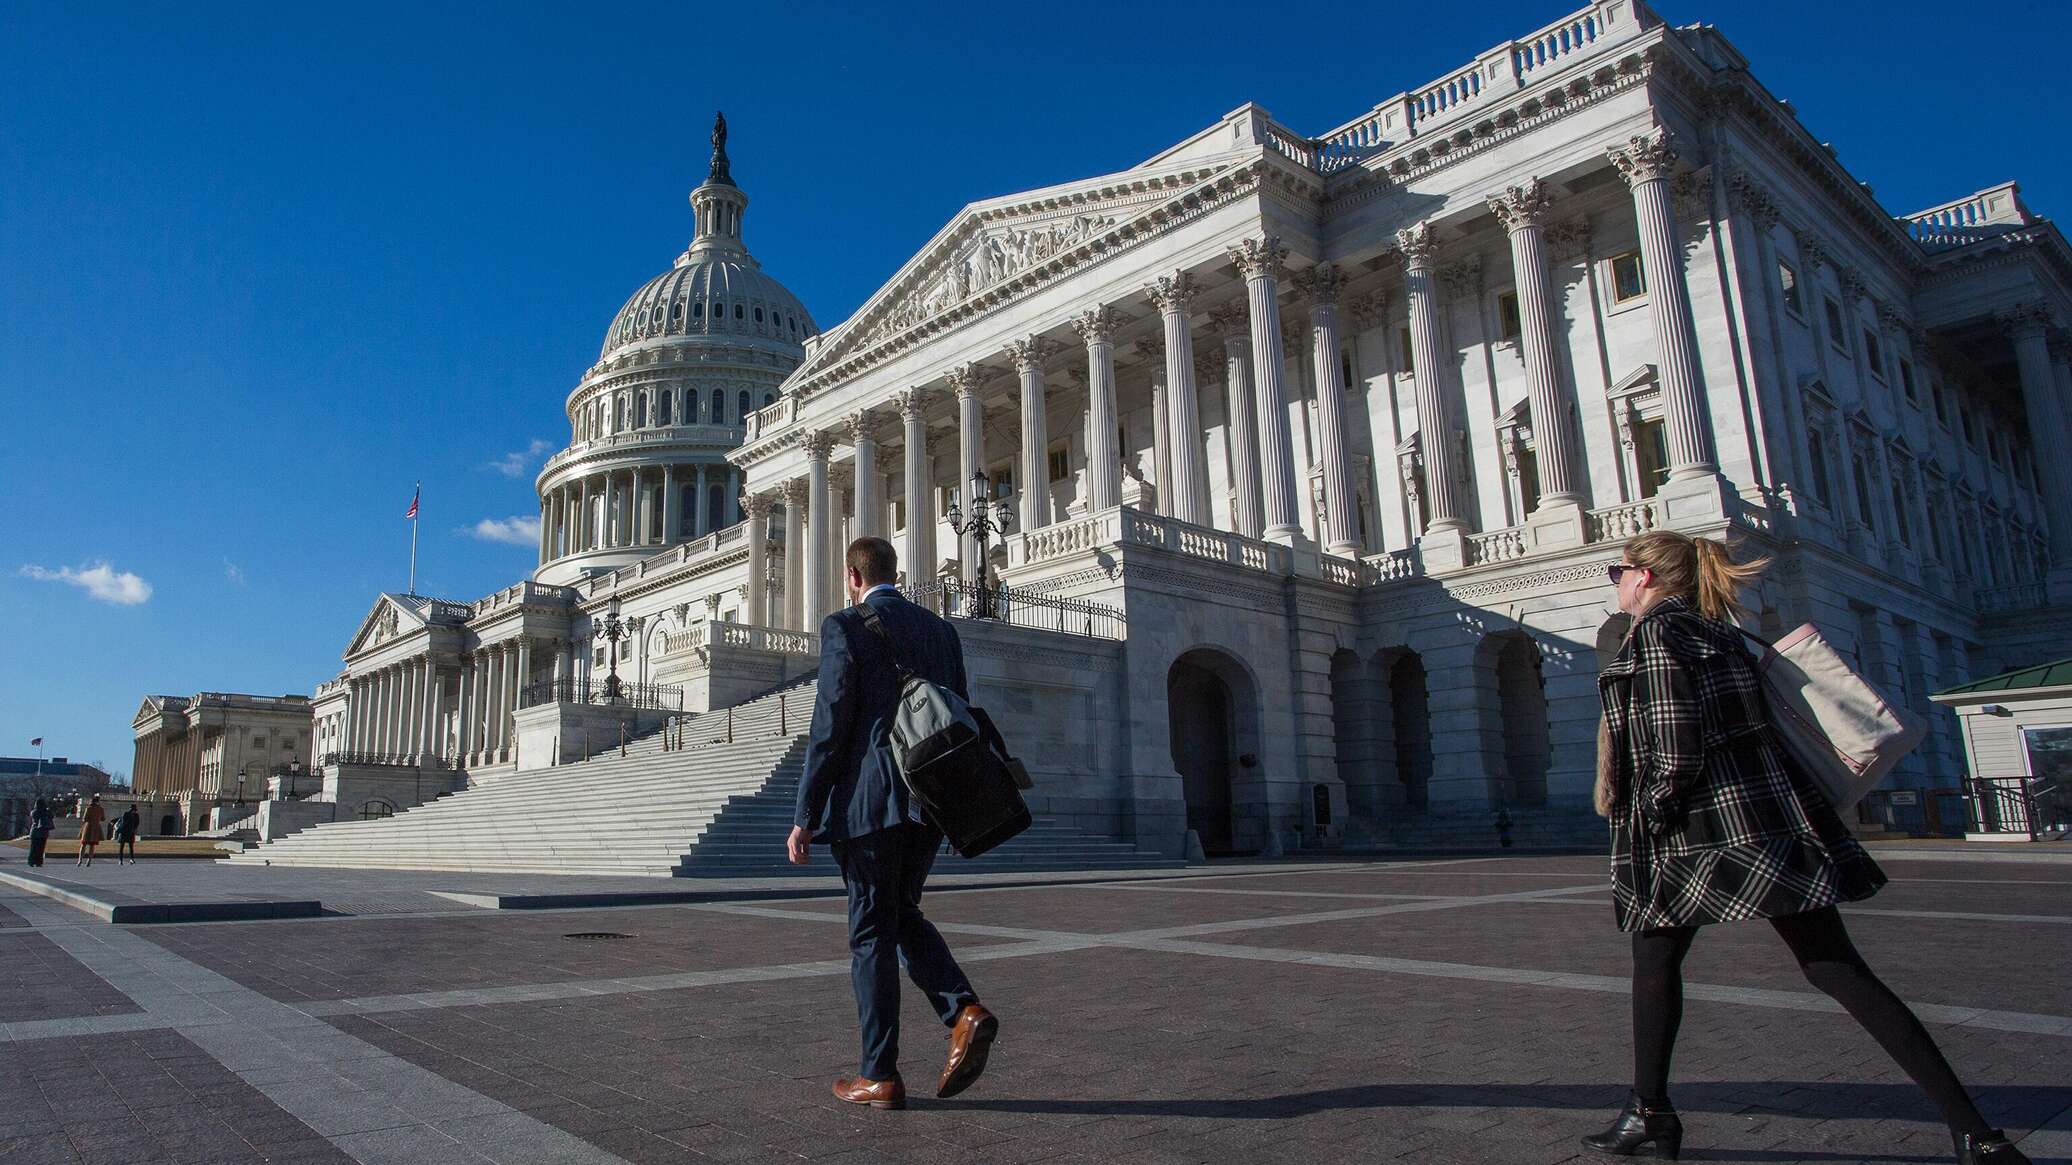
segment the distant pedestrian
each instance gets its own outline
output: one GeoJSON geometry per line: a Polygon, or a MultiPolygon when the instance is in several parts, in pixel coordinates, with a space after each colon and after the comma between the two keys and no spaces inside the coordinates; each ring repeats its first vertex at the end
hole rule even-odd
{"type": "Polygon", "coordinates": [[[75,866],[91,866],[96,847],[103,838],[106,814],[98,794],[94,794],[82,816],[82,824],[78,844],[78,855],[75,861],[75,866]]]}
{"type": "Polygon", "coordinates": [[[31,814],[30,843],[27,864],[32,867],[43,867],[46,846],[54,825],[54,818],[48,800],[39,798],[31,814]]]}
{"type": "Polygon", "coordinates": [[[1735,592],[1754,581],[1766,562],[1735,563],[1721,542],[1658,530],[1628,541],[1621,563],[1609,568],[1621,610],[1634,618],[1624,644],[1599,677],[1603,713],[1595,803],[1611,823],[1614,908],[1620,929],[1632,932],[1634,1085],[1628,1106],[1606,1132],[1582,1139],[1587,1149],[1628,1157],[1643,1149],[1676,1160],[1683,1130],[1668,1096],[1669,1065],[1683,1009],[1681,966],[1701,926],[1757,918],[1769,920],[1811,984],[1840,1003],[1932,1100],[1950,1128],[1960,1165],[2027,1165],[2029,1159],[1985,1121],[1917,1016],[1869,968],[1850,940],[1836,905],[1870,898],[1887,879],[1769,727],[1753,662],[1731,620],[1741,610],[1735,592]]]}
{"type": "Polygon", "coordinates": [[[118,843],[118,864],[122,864],[126,852],[128,864],[136,864],[136,843],[140,825],[140,815],[135,805],[130,805],[117,821],[116,828],[116,836],[118,843]]]}

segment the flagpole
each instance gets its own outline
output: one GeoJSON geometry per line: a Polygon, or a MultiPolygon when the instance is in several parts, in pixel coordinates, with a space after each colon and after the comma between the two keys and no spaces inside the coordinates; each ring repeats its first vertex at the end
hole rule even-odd
{"type": "Polygon", "coordinates": [[[415,561],[417,553],[417,541],[418,519],[413,516],[412,521],[411,549],[409,583],[407,593],[413,595],[415,594],[414,580],[415,574],[415,561]]]}

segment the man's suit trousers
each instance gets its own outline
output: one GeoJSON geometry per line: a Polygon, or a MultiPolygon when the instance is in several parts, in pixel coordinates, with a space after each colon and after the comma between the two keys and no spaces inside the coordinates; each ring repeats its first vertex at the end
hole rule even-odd
{"type": "Polygon", "coordinates": [[[861,1027],[862,1053],[859,1075],[874,1081],[897,1074],[900,1007],[898,973],[901,962],[947,1027],[963,1006],[978,1001],[973,989],[936,928],[921,915],[920,896],[943,836],[930,826],[909,823],[832,843],[831,849],[848,889],[852,978],[861,1027]]]}

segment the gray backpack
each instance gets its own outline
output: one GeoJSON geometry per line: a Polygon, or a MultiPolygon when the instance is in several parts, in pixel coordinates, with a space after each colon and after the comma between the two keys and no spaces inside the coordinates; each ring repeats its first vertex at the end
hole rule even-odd
{"type": "Polygon", "coordinates": [[[940,830],[963,857],[976,857],[1027,829],[1033,819],[1019,791],[1027,786],[1026,770],[1011,756],[990,717],[945,686],[915,674],[904,663],[897,646],[876,611],[863,604],[860,613],[866,625],[884,643],[897,670],[899,699],[888,734],[894,760],[923,818],[940,830]]]}

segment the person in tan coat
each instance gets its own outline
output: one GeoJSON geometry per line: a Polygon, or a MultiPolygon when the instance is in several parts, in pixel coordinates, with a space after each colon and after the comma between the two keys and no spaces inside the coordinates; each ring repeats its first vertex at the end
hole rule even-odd
{"type": "Polygon", "coordinates": [[[75,861],[75,865],[90,866],[97,846],[105,835],[104,823],[107,815],[100,803],[99,794],[94,794],[82,815],[82,823],[78,846],[78,856],[75,861]]]}

